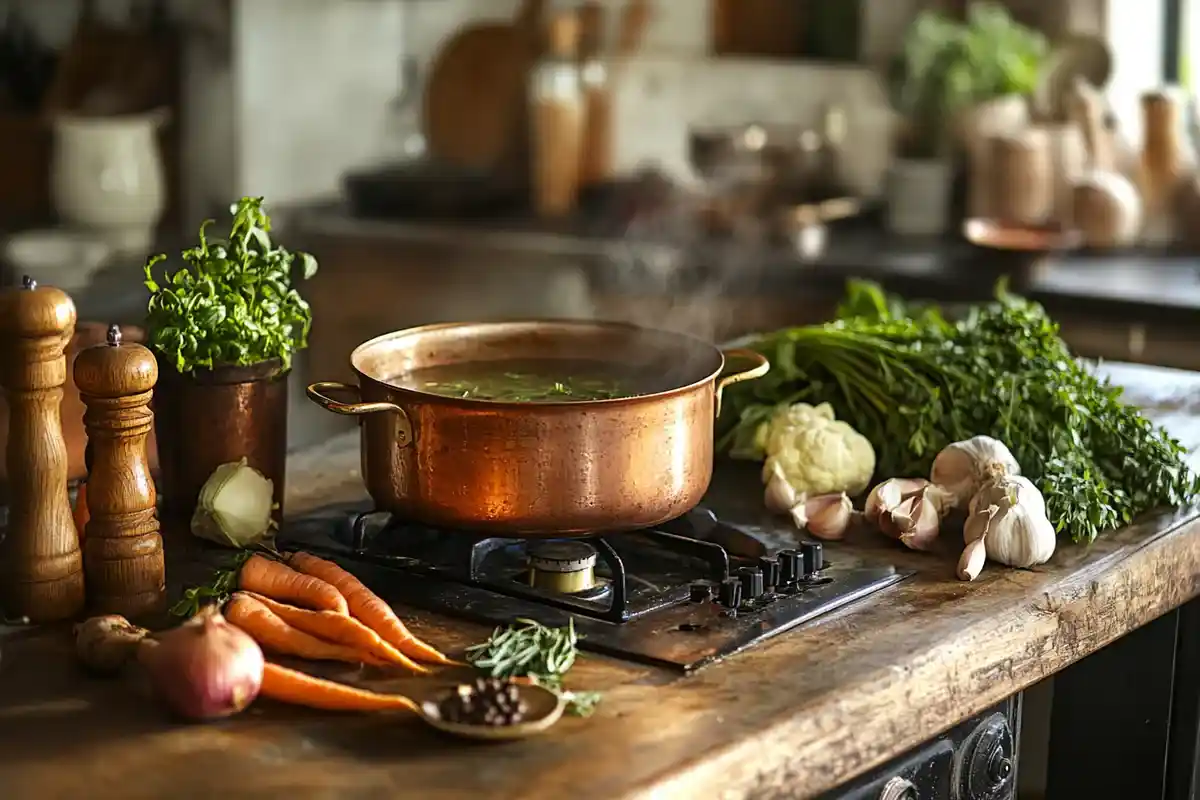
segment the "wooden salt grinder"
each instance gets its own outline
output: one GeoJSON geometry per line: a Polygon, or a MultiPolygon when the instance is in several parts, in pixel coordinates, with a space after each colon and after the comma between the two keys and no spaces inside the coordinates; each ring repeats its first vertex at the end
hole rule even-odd
{"type": "Polygon", "coordinates": [[[69,295],[54,287],[39,288],[31,278],[24,277],[22,288],[6,292],[0,307],[0,322],[7,340],[0,375],[10,408],[9,435],[6,457],[11,494],[7,533],[3,543],[4,605],[7,615],[28,617],[31,622],[52,622],[76,617],[84,605],[84,572],[67,489],[68,455],[62,430],[60,409],[67,375],[66,347],[72,336],[77,315],[69,295]]]}
{"type": "Polygon", "coordinates": [[[157,362],[149,349],[134,343],[122,344],[119,325],[108,328],[107,342],[83,350],[75,360],[74,377],[86,409],[84,421],[93,458],[87,482],[87,497],[90,515],[86,528],[83,557],[87,580],[89,611],[99,614],[120,614],[134,619],[161,610],[165,600],[163,547],[156,510],[156,492],[149,468],[147,441],[154,417],[149,405],[158,376],[157,362]]]}

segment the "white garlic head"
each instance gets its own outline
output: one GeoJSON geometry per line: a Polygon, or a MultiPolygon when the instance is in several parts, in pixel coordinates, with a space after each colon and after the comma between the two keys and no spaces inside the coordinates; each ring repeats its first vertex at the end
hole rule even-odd
{"type": "Polygon", "coordinates": [[[985,482],[995,477],[1003,475],[1020,475],[1020,467],[1012,453],[1005,444],[989,436],[981,435],[947,445],[935,458],[931,472],[931,482],[949,492],[952,507],[964,508],[985,482]]]}
{"type": "Polygon", "coordinates": [[[980,493],[988,493],[988,497],[971,503],[971,510],[964,527],[964,539],[968,544],[984,539],[987,558],[998,563],[1020,568],[1027,568],[1047,562],[1054,553],[1056,542],[1056,531],[1046,515],[1044,500],[1036,488],[1026,481],[1024,485],[1009,481],[998,487],[999,481],[992,481],[980,493]],[[996,502],[984,503],[983,499],[992,499],[996,502]]]}
{"type": "Polygon", "coordinates": [[[1033,483],[1022,475],[1002,475],[983,483],[969,502],[968,514],[973,515],[981,508],[993,505],[1000,506],[1003,499],[1009,499],[1011,503],[1022,505],[1044,516],[1047,512],[1044,497],[1033,483]]]}

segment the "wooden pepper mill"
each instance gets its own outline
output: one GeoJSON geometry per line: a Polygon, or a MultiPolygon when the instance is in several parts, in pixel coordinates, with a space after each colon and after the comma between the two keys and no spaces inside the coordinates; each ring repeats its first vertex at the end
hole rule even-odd
{"type": "Polygon", "coordinates": [[[108,328],[107,342],[83,350],[75,360],[74,377],[86,409],[84,419],[92,461],[87,481],[87,497],[90,516],[86,524],[83,559],[87,580],[89,610],[95,613],[111,613],[136,618],[161,610],[165,599],[163,546],[156,510],[156,492],[149,466],[146,443],[154,420],[149,405],[158,376],[157,362],[149,349],[134,343],[122,343],[119,325],[108,328]]]}
{"type": "Polygon", "coordinates": [[[4,611],[9,615],[26,617],[33,622],[59,621],[77,616],[84,604],[84,571],[68,493],[68,453],[62,430],[60,410],[67,373],[66,347],[73,334],[77,314],[69,295],[53,287],[39,288],[34,280],[25,276],[22,288],[6,292],[0,305],[0,322],[6,339],[0,375],[10,409],[9,436],[6,455],[10,489],[9,521],[1,556],[4,611]]]}

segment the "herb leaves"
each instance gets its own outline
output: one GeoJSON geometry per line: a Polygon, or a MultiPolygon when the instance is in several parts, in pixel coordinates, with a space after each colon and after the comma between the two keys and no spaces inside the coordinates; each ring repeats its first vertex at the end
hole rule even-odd
{"type": "Polygon", "coordinates": [[[145,265],[145,284],[150,293],[147,320],[151,344],[181,373],[222,365],[252,365],[278,357],[286,371],[296,350],[306,346],[311,323],[311,310],[292,284],[292,270],[298,265],[303,279],[309,279],[317,270],[317,261],[308,253],[293,253],[274,245],[270,237],[270,220],[263,208],[263,198],[244,197],[230,208],[233,219],[228,241],[209,241],[205,230],[216,221],[207,219],[199,228],[199,244],[182,252],[185,267],[168,276],[161,284],[152,277],[152,268],[167,256],[154,256],[145,265]]]}
{"type": "Polygon", "coordinates": [[[1136,409],[1120,401],[1121,389],[1108,384],[1071,356],[1056,327],[1041,307],[998,290],[998,302],[975,308],[959,322],[946,321],[935,309],[908,309],[872,284],[853,282],[837,321],[824,325],[789,329],[766,335],[751,345],[772,360],[772,370],[761,379],[727,388],[719,446],[736,454],[747,452],[756,428],[779,404],[831,402],[837,414],[870,439],[877,452],[877,477],[927,476],[933,457],[947,444],[982,433],[1007,443],[1024,472],[1041,489],[1056,529],[1077,541],[1092,541],[1100,532],[1129,523],[1137,515],[1155,508],[1182,505],[1200,493],[1200,479],[1185,467],[1182,447],[1136,409]]]}
{"type": "Polygon", "coordinates": [[[568,712],[576,716],[590,716],[601,697],[597,692],[571,692],[563,689],[563,677],[576,661],[578,639],[572,619],[565,628],[550,628],[532,620],[518,619],[516,625],[506,628],[497,628],[486,642],[467,648],[467,659],[473,666],[497,678],[527,677],[537,684],[558,693],[566,699],[568,712]]]}

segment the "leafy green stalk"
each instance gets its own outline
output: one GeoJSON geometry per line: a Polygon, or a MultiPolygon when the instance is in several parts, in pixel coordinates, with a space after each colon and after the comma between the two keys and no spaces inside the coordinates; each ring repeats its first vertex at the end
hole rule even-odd
{"type": "Polygon", "coordinates": [[[601,698],[597,692],[574,692],[563,690],[563,677],[576,661],[578,637],[572,619],[565,628],[549,628],[533,620],[519,619],[515,625],[506,628],[498,627],[487,641],[467,649],[467,659],[473,666],[497,678],[529,677],[537,684],[563,695],[568,702],[567,710],[577,716],[589,716],[601,698]]]}
{"type": "Polygon", "coordinates": [[[866,436],[877,451],[877,477],[928,475],[934,457],[947,444],[985,433],[1003,441],[1045,496],[1052,523],[1077,541],[1091,541],[1102,531],[1129,523],[1135,516],[1155,508],[1183,505],[1200,492],[1200,479],[1185,467],[1183,448],[1135,408],[1121,402],[1121,389],[1110,385],[1072,357],[1054,324],[1039,306],[998,290],[998,302],[975,308],[960,321],[948,322],[934,309],[910,310],[872,284],[853,282],[837,321],[823,325],[788,329],[763,336],[751,345],[770,359],[773,368],[764,378],[727,388],[718,446],[737,456],[754,455],[753,439],[756,429],[777,407],[797,402],[831,402],[837,414],[866,436]]]}
{"type": "Polygon", "coordinates": [[[147,317],[151,345],[181,373],[223,365],[251,365],[278,358],[289,369],[294,351],[306,347],[311,323],[311,309],[292,285],[292,274],[297,261],[302,279],[309,279],[317,270],[317,261],[308,253],[294,253],[274,245],[270,237],[271,221],[263,209],[263,198],[244,197],[231,208],[233,219],[228,241],[209,241],[206,229],[216,221],[204,220],[199,229],[199,244],[181,253],[185,266],[167,277],[161,285],[152,275],[152,267],[168,258],[164,254],[151,257],[145,267],[145,285],[150,292],[147,317]]]}
{"type": "Polygon", "coordinates": [[[234,555],[229,567],[216,570],[208,584],[192,587],[185,590],[182,597],[169,611],[170,615],[186,620],[196,615],[202,607],[209,605],[223,605],[237,588],[238,573],[245,562],[254,552],[247,550],[234,555]]]}

